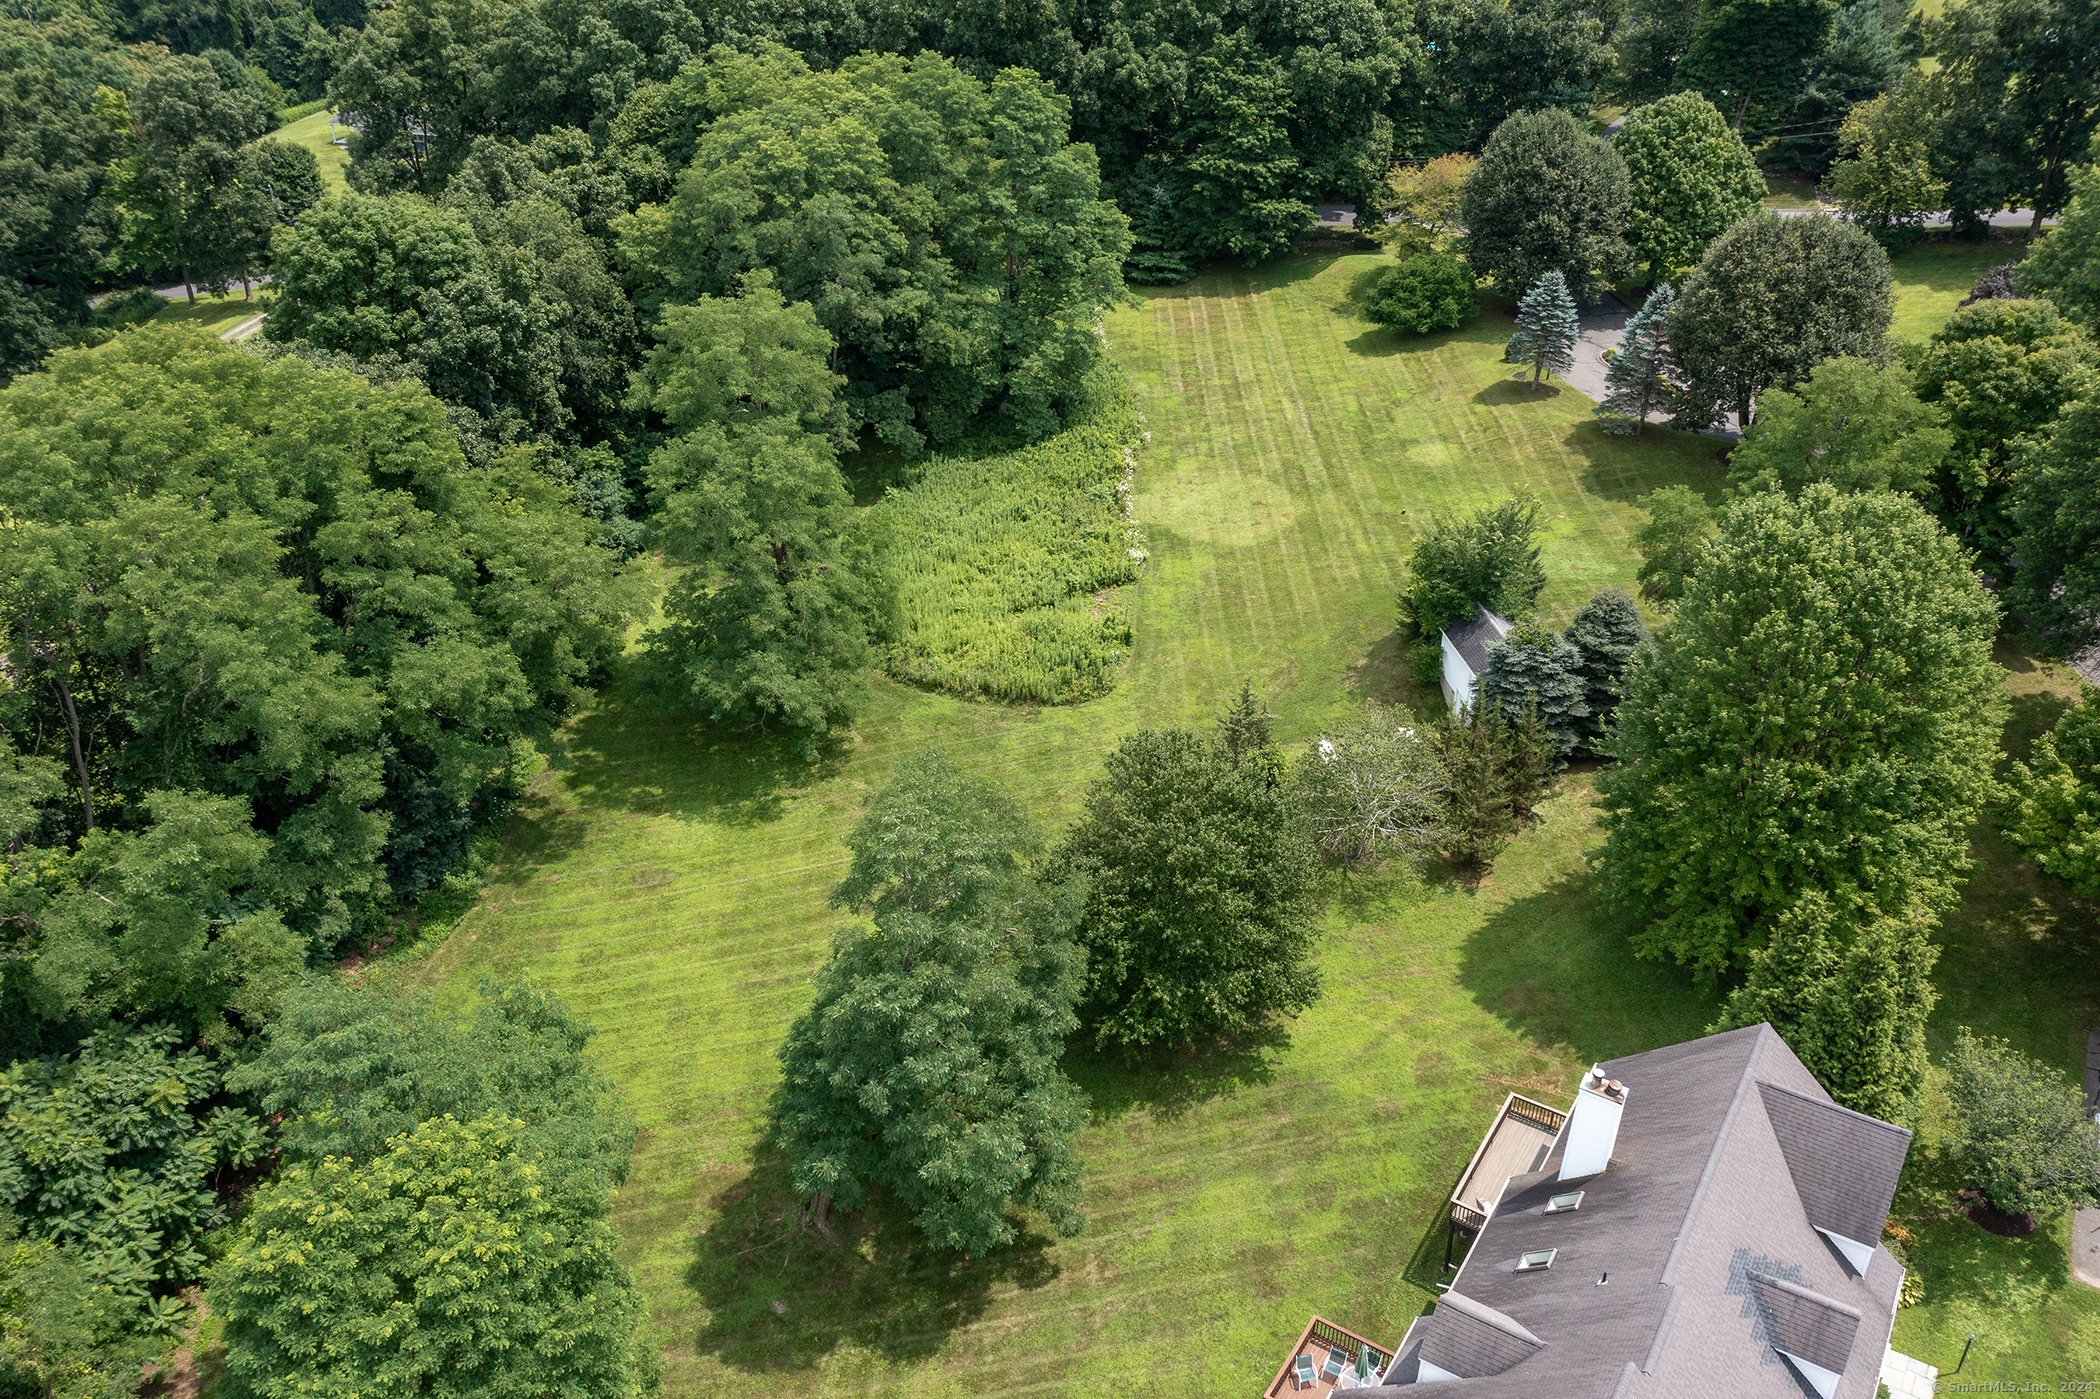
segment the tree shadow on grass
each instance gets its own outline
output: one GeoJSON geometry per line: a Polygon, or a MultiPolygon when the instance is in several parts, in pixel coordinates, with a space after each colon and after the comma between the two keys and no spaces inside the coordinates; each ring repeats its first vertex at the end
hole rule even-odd
{"type": "Polygon", "coordinates": [[[1505,406],[1520,403],[1549,402],[1570,391],[1549,379],[1540,387],[1535,389],[1529,378],[1519,380],[1512,377],[1499,379],[1479,390],[1473,397],[1474,402],[1488,406],[1505,406]]]}
{"type": "Polygon", "coordinates": [[[1508,902],[1465,940],[1458,979],[1482,1008],[1543,1046],[1560,1046],[1585,1062],[1614,1058],[1699,1037],[1718,1012],[1720,996],[1697,990],[1688,972],[1677,967],[1634,958],[1625,923],[1602,910],[1587,874],[1570,874],[1537,893],[1508,902]]]}
{"type": "Polygon", "coordinates": [[[748,1374],[773,1376],[813,1368],[844,1343],[871,1351],[890,1361],[918,1361],[938,1353],[952,1331],[981,1319],[996,1287],[1040,1288],[1058,1276],[1048,1237],[1027,1229],[1015,1243],[977,1260],[929,1246],[902,1205],[881,1193],[856,1215],[833,1215],[825,1232],[808,1222],[778,1147],[768,1140],[756,1146],[750,1166],[708,1199],[715,1221],[694,1237],[684,1279],[709,1312],[694,1340],[696,1349],[748,1374]]]}
{"type": "Polygon", "coordinates": [[[631,672],[606,689],[597,706],[567,726],[549,766],[565,770],[568,797],[586,809],[621,811],[746,827],[776,820],[789,792],[831,781],[843,766],[846,744],[836,740],[824,746],[812,762],[794,737],[718,725],[658,709],[638,695],[631,672]]]}
{"type": "Polygon", "coordinates": [[[1206,1037],[1184,1047],[1134,1055],[1117,1050],[1095,1048],[1083,1031],[1069,1042],[1061,1068],[1089,1096],[1091,1124],[1117,1121],[1141,1109],[1158,1121],[1172,1121],[1199,1105],[1274,1081],[1276,1061],[1291,1048],[1292,1038],[1288,1021],[1276,1020],[1238,1035],[1206,1037]]]}

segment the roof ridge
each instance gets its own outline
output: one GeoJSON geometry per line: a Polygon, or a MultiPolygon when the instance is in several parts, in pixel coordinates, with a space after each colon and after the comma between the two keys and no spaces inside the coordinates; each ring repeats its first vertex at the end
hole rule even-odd
{"type": "Polygon", "coordinates": [[[1856,1307],[1803,1285],[1791,1282],[1779,1277],[1758,1273],[1749,1274],[1750,1280],[1762,1286],[1774,1287],[1813,1303],[1844,1314],[1856,1319],[1863,1319],[1863,1313],[1856,1307]]]}
{"type": "Polygon", "coordinates": [[[1659,1279],[1663,1284],[1673,1284],[1675,1267],[1690,1237],[1732,1129],[1755,1078],[1754,1071],[1766,1035],[1779,1038],[1768,1022],[1760,1022],[1745,1059],[1735,1094],[1715,1136],[1709,1155],[1692,1198],[1686,1209],[1679,1232],[1659,1279]]]}
{"type": "Polygon", "coordinates": [[[1779,1083],[1759,1078],[1757,1082],[1760,1088],[1783,1093],[1819,1108],[1837,1112],[1884,1130],[1907,1138],[1915,1135],[1912,1130],[1848,1107],[1831,1099],[1814,1097],[1779,1083]]]}
{"type": "Polygon", "coordinates": [[[1514,1338],[1534,1346],[1543,1347],[1546,1343],[1519,1322],[1498,1310],[1454,1290],[1444,1293],[1437,1303],[1455,1303],[1459,1312],[1514,1338]]]}

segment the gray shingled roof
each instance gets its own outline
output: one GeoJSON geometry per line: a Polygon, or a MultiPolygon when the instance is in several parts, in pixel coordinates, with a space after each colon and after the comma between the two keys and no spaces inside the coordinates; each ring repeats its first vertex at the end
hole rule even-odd
{"type": "Polygon", "coordinates": [[[1477,676],[1484,672],[1488,662],[1488,650],[1506,637],[1514,623],[1476,603],[1474,616],[1445,629],[1443,633],[1477,676]]]}
{"type": "MultiPolygon", "coordinates": [[[[1424,1359],[1462,1377],[1425,1392],[1439,1399],[1675,1399],[1692,1394],[1798,1399],[1802,1391],[1780,1348],[1842,1375],[1835,1399],[1872,1399],[1902,1270],[1878,1247],[1865,1277],[1856,1276],[1818,1232],[1790,1161],[1816,1163],[1804,1178],[1821,1182],[1823,1165],[1858,1152],[1862,1184],[1815,1191],[1815,1214],[1860,1228],[1861,1212],[1879,1200],[1891,1161],[1899,1168],[1908,1133],[1836,1108],[1771,1027],[1759,1025],[1608,1062],[1604,1072],[1631,1090],[1608,1171],[1585,1179],[1579,1209],[1547,1216],[1546,1202],[1558,1192],[1559,1143],[1537,1172],[1512,1177],[1445,1297],[1404,1338],[1384,1388],[1412,1383],[1424,1359]],[[1467,1345],[1482,1343],[1482,1311],[1500,1316],[1541,1343],[1533,1350],[1499,1341],[1468,1361],[1467,1345]],[[1558,1249],[1550,1269],[1517,1272],[1522,1253],[1558,1249]]],[[[1879,1239],[1879,1218],[1864,1241],[1879,1239]]]]}
{"type": "Polygon", "coordinates": [[[1911,1134],[1878,1119],[1762,1081],[1758,1091],[1811,1225],[1868,1244],[1878,1240],[1898,1183],[1911,1134]]]}
{"type": "Polygon", "coordinates": [[[1427,1334],[1421,1355],[1430,1362],[1458,1375],[1498,1375],[1537,1352],[1543,1343],[1525,1327],[1501,1313],[1452,1290],[1439,1300],[1436,1326],[1427,1334]]]}

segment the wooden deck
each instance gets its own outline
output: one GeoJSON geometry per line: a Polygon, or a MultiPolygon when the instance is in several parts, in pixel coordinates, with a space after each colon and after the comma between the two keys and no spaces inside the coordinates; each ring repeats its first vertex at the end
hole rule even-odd
{"type": "Polygon", "coordinates": [[[1451,1219],[1458,1226],[1477,1232],[1486,1222],[1510,1177],[1540,1169],[1567,1117],[1558,1110],[1512,1093],[1501,1108],[1451,1196],[1451,1219]]]}
{"type": "Polygon", "coordinates": [[[1264,1399],[1283,1399],[1287,1396],[1305,1395],[1312,1399],[1320,1399],[1341,1387],[1358,1385],[1352,1365],[1339,1380],[1324,1373],[1331,1348],[1339,1348],[1353,1360],[1362,1347],[1369,1346],[1378,1374],[1393,1360],[1393,1353],[1316,1315],[1310,1321],[1265,1393],[1264,1399]],[[1295,1377],[1296,1360],[1299,1355],[1311,1356],[1319,1373],[1313,1383],[1300,1387],[1295,1377]]]}

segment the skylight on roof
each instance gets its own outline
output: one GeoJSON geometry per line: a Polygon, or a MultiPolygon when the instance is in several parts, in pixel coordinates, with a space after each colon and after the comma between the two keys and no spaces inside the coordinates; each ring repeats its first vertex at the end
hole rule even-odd
{"type": "Polygon", "coordinates": [[[1574,1211],[1579,1208],[1585,1192],[1576,1191],[1552,1196],[1543,1211],[1548,1214],[1574,1211]]]}
{"type": "Polygon", "coordinates": [[[1515,1271],[1537,1271],[1549,1268],[1557,1254],[1557,1249],[1544,1249],[1525,1253],[1521,1255],[1515,1271]]]}

